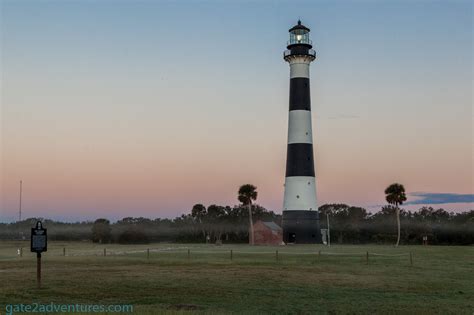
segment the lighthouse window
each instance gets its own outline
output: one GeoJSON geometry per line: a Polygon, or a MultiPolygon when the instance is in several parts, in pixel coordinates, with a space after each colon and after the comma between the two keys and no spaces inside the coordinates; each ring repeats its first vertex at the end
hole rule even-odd
{"type": "Polygon", "coordinates": [[[311,42],[309,39],[309,34],[307,31],[303,30],[294,30],[294,31],[290,33],[290,39],[289,44],[310,44],[311,42]]]}
{"type": "Polygon", "coordinates": [[[301,197],[298,195],[295,197],[299,199],[301,197]]]}

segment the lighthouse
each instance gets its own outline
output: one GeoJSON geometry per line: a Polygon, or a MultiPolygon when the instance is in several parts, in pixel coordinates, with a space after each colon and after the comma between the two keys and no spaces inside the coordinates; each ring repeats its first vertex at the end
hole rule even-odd
{"type": "Polygon", "coordinates": [[[289,30],[289,41],[283,55],[285,61],[289,63],[290,69],[289,110],[287,156],[282,224],[283,232],[283,239],[285,243],[320,243],[319,215],[317,207],[315,171],[313,149],[310,90],[310,80],[309,71],[311,62],[316,59],[316,53],[312,48],[312,43],[309,37],[310,30],[299,21],[296,25],[289,30]]]}

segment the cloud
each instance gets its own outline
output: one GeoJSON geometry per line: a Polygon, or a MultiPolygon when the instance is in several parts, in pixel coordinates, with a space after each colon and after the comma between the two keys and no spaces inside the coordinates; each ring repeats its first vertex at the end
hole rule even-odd
{"type": "Polygon", "coordinates": [[[405,205],[430,204],[436,204],[459,203],[470,203],[474,202],[474,194],[467,194],[445,193],[433,193],[416,192],[408,194],[409,196],[417,198],[416,200],[411,200],[405,203],[405,205]]]}

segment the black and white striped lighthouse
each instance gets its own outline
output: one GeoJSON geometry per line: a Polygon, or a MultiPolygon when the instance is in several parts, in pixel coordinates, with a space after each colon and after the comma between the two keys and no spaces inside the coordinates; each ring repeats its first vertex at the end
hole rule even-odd
{"type": "Polygon", "coordinates": [[[285,243],[315,243],[320,242],[319,215],[317,207],[315,174],[313,150],[309,71],[310,63],[316,58],[316,54],[312,47],[312,43],[309,37],[310,29],[299,22],[289,30],[290,38],[287,44],[287,49],[284,53],[284,60],[290,64],[290,85],[287,157],[282,225],[283,229],[283,239],[285,243]]]}

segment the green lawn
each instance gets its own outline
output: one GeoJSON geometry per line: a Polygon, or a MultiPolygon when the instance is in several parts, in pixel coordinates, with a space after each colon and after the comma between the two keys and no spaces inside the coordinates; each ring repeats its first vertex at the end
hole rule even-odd
{"type": "Polygon", "coordinates": [[[96,245],[89,243],[50,242],[48,252],[43,254],[43,289],[36,289],[36,256],[28,251],[29,242],[0,242],[0,314],[4,314],[5,305],[21,303],[94,304],[132,304],[136,314],[175,313],[240,313],[307,314],[311,313],[396,314],[474,314],[474,247],[404,246],[397,248],[386,246],[333,246],[329,248],[319,245],[272,247],[237,245],[223,245],[154,244],[135,246],[111,245],[96,245]],[[24,257],[17,257],[16,250],[19,245],[24,247],[24,257]],[[413,267],[410,263],[409,252],[413,252],[413,267]],[[103,247],[107,247],[107,257],[103,256],[103,247]],[[370,255],[368,265],[365,257],[368,250],[370,255]],[[151,249],[149,259],[146,252],[147,247],[151,249]],[[65,246],[67,257],[62,256],[65,246]],[[394,255],[384,257],[376,254],[394,255]]]}

